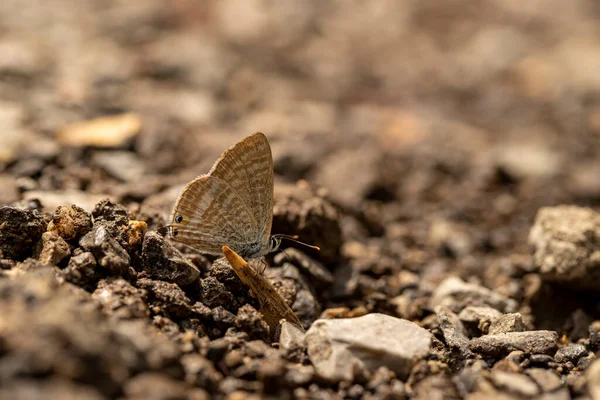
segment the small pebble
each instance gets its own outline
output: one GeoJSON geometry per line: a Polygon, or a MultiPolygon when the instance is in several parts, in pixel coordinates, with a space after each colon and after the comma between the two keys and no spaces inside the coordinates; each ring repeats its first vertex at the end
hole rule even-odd
{"type": "Polygon", "coordinates": [[[527,327],[523,320],[521,314],[517,313],[511,313],[509,314],[505,314],[500,317],[491,323],[488,334],[492,335],[510,332],[522,332],[527,330],[527,327]]]}
{"type": "Polygon", "coordinates": [[[579,358],[583,357],[588,354],[587,348],[581,344],[569,344],[568,346],[560,348],[555,355],[555,360],[558,362],[565,362],[570,361],[576,363],[579,358]]]}
{"type": "Polygon", "coordinates": [[[469,345],[471,351],[489,356],[499,357],[512,351],[519,350],[531,354],[552,354],[558,349],[558,333],[551,331],[543,331],[514,332],[494,335],[488,335],[472,339],[469,345]]]}
{"type": "Polygon", "coordinates": [[[516,310],[517,306],[517,302],[487,288],[475,284],[467,283],[456,277],[449,277],[442,282],[434,291],[430,300],[431,307],[434,308],[439,305],[448,307],[454,311],[460,311],[465,307],[470,305],[475,306],[488,306],[496,309],[502,312],[511,312],[516,310]]]}
{"type": "Polygon", "coordinates": [[[39,247],[41,247],[39,257],[38,257],[41,263],[51,265],[57,265],[71,254],[71,249],[64,239],[56,233],[52,232],[44,232],[42,235],[42,239],[39,247]]]}
{"type": "Polygon", "coordinates": [[[186,286],[196,281],[200,275],[200,271],[175,248],[160,235],[155,232],[148,232],[144,237],[141,257],[143,270],[147,273],[149,278],[175,283],[181,286],[186,286]]]}
{"type": "Polygon", "coordinates": [[[125,250],[110,234],[108,229],[103,225],[96,225],[92,230],[80,239],[79,243],[81,248],[92,253],[95,257],[99,266],[103,268],[111,275],[123,275],[127,272],[131,262],[129,254],[125,250]]]}

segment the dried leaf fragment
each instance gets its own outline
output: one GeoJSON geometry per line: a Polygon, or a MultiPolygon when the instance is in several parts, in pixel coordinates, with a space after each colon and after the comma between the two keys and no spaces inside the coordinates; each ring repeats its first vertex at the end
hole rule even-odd
{"type": "Polygon", "coordinates": [[[244,284],[249,287],[261,305],[260,311],[263,315],[272,332],[276,332],[282,319],[294,324],[301,328],[303,328],[298,318],[270,282],[249,265],[244,259],[227,246],[223,246],[223,252],[227,260],[237,275],[244,284]]]}

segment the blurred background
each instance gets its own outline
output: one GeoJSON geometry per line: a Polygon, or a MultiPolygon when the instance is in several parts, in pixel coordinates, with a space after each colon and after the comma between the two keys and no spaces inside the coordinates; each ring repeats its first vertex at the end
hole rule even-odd
{"type": "MultiPolygon", "coordinates": [[[[457,392],[497,386],[498,391],[484,398],[585,396],[586,375],[598,392],[600,364],[588,368],[600,346],[600,306],[598,300],[598,215],[588,210],[554,209],[536,223],[537,262],[527,240],[539,208],[564,203],[600,208],[600,0],[303,0],[0,0],[0,203],[44,211],[41,215],[5,207],[0,214],[0,379],[23,392],[58,398],[94,398],[96,390],[106,396],[184,398],[194,385],[197,400],[230,393],[229,399],[247,398],[241,391],[275,393],[281,382],[301,395],[377,398],[380,388],[404,398],[405,387],[389,369],[333,387],[317,376],[302,351],[281,352],[254,338],[268,338],[269,332],[253,307],[260,308],[232,273],[187,249],[185,256],[201,269],[196,273],[157,235],[143,232],[164,226],[183,185],[209,169],[226,148],[257,130],[265,133],[271,144],[276,172],[273,233],[294,234],[322,250],[274,254],[273,282],[307,328],[320,315],[331,317],[383,313],[417,322],[436,336],[429,356],[413,368],[406,391],[421,390],[421,398],[459,398],[457,392]],[[518,349],[491,368],[495,354],[474,349],[459,318],[461,314],[472,338],[486,332],[502,311],[515,341],[489,347],[502,353],[518,349]],[[58,206],[75,204],[89,211],[106,197],[122,206],[100,202],[93,231],[87,214],[65,209],[51,217],[58,206]],[[494,308],[464,316],[465,305],[489,305],[494,308]],[[596,292],[560,287],[561,283],[593,288],[596,292]],[[555,336],[578,345],[557,348],[555,336]],[[72,394],[80,386],[93,392],[90,397],[72,394]],[[56,285],[56,276],[76,285],[56,285]],[[42,268],[48,260],[61,268],[42,268]]],[[[423,356],[397,349],[389,353],[408,366],[423,356]]],[[[367,350],[375,340],[359,332],[365,345],[349,346],[373,359],[367,350]]],[[[337,368],[351,363],[326,361],[337,368]]]]}
{"type": "Polygon", "coordinates": [[[414,0],[346,1],[189,0],[31,1],[3,0],[0,9],[0,203],[39,199],[46,212],[61,204],[77,203],[89,211],[98,200],[107,196],[122,203],[167,213],[183,184],[208,169],[225,148],[254,131],[265,131],[272,145],[278,182],[304,179],[326,191],[328,197],[361,223],[344,225],[346,234],[354,238],[378,237],[401,238],[412,248],[422,242],[437,244],[457,254],[472,254],[473,249],[526,251],[526,234],[539,206],[564,202],[597,205],[600,198],[600,165],[598,161],[600,134],[600,4],[593,0],[506,0],[423,2],[414,0]]]}

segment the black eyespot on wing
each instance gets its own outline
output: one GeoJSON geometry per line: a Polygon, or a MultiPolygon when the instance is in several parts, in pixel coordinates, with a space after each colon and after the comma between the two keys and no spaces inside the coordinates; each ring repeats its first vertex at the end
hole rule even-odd
{"type": "Polygon", "coordinates": [[[183,216],[179,215],[178,214],[175,218],[175,222],[177,223],[181,223],[183,220],[183,216]]]}

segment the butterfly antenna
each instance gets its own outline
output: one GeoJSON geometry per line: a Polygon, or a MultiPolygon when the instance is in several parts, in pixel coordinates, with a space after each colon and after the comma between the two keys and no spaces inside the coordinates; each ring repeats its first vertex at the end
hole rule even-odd
{"type": "Polygon", "coordinates": [[[295,235],[276,234],[275,237],[277,237],[291,241],[299,244],[314,250],[320,251],[320,247],[307,244],[298,240],[297,241],[298,237],[299,236],[295,235]]]}

